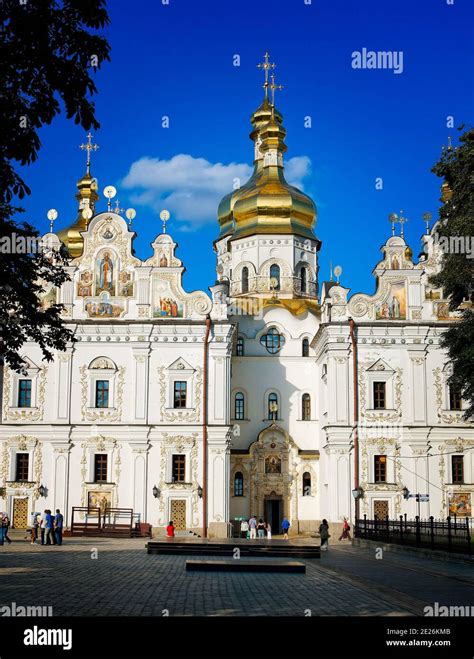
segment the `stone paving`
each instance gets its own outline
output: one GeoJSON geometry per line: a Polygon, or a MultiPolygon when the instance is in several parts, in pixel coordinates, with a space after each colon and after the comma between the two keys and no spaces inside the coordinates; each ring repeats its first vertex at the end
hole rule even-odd
{"type": "MultiPolygon", "coordinates": [[[[422,615],[423,607],[434,602],[451,605],[472,604],[472,566],[431,560],[386,552],[382,560],[375,559],[373,550],[356,548],[348,544],[334,546],[318,560],[303,560],[307,567],[306,574],[185,573],[186,556],[150,555],[146,553],[144,539],[100,539],[66,538],[62,547],[32,546],[21,538],[0,548],[0,606],[8,605],[53,606],[53,615],[184,616],[200,615],[209,616],[242,616],[368,615],[389,616],[422,615]]],[[[204,557],[212,561],[220,557],[204,557]]]]}

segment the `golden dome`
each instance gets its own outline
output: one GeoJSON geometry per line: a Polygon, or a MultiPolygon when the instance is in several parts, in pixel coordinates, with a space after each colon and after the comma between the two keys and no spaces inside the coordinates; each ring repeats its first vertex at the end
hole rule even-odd
{"type": "Polygon", "coordinates": [[[75,258],[81,255],[83,250],[83,239],[80,233],[86,230],[90,219],[86,219],[83,215],[84,208],[90,208],[94,214],[95,210],[95,204],[99,198],[97,191],[97,187],[96,180],[87,172],[77,183],[78,192],[76,194],[76,198],[79,202],[79,206],[78,213],[74,222],[69,226],[64,228],[57,232],[58,237],[65,245],[71,257],[75,258]]]}
{"type": "Polygon", "coordinates": [[[231,240],[254,234],[266,233],[277,234],[295,234],[315,240],[314,228],[316,220],[316,208],[312,199],[286,181],[284,175],[283,155],[287,149],[284,140],[286,132],[282,125],[282,115],[276,110],[272,111],[272,106],[266,97],[263,102],[252,115],[251,120],[253,127],[250,137],[255,143],[254,171],[250,179],[241,187],[225,196],[219,204],[218,215],[220,230],[219,239],[231,234],[231,240]]]}

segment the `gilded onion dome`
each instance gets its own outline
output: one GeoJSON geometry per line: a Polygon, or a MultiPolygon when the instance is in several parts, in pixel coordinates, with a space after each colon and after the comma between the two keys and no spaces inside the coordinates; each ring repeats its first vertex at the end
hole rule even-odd
{"type": "Polygon", "coordinates": [[[218,209],[218,217],[221,230],[219,238],[231,235],[231,240],[258,233],[285,234],[294,234],[315,239],[314,230],[316,219],[316,208],[312,199],[286,181],[284,174],[283,155],[287,149],[284,140],[286,132],[282,125],[282,115],[275,109],[272,114],[272,106],[266,96],[264,101],[251,117],[253,129],[249,136],[255,143],[254,171],[247,183],[223,198],[218,209]]]}
{"type": "Polygon", "coordinates": [[[95,205],[98,199],[96,180],[92,177],[89,171],[77,182],[78,191],[75,196],[79,203],[78,213],[74,222],[69,226],[64,228],[57,232],[59,239],[63,242],[72,258],[75,258],[81,255],[83,250],[83,239],[80,232],[86,231],[89,222],[91,218],[84,217],[83,210],[89,207],[93,215],[95,212],[95,205]]]}

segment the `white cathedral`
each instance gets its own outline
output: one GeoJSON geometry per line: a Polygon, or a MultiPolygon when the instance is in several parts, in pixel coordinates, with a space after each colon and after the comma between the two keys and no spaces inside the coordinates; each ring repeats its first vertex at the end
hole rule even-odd
{"type": "MultiPolygon", "coordinates": [[[[63,242],[69,251],[69,280],[58,289],[46,290],[40,304],[63,304],[63,318],[76,339],[49,364],[33,341],[23,346],[24,372],[4,371],[0,444],[0,509],[8,513],[17,529],[29,526],[32,512],[60,508],[69,526],[73,507],[126,508],[160,534],[171,518],[177,529],[211,537],[227,537],[237,520],[254,515],[268,520],[277,535],[283,517],[289,517],[292,534],[312,534],[326,517],[333,529],[346,517],[363,516],[472,516],[474,425],[463,421],[463,400],[446,385],[450,367],[440,346],[441,334],[455,321],[441,290],[430,287],[429,276],[438,270],[442,255],[431,231],[422,236],[423,250],[417,261],[402,235],[392,234],[381,248],[381,260],[375,265],[376,294],[350,294],[339,281],[318,282],[318,252],[322,244],[315,235],[316,207],[312,199],[286,182],[284,169],[285,133],[281,115],[269,99],[267,77],[264,102],[251,116],[255,169],[249,181],[223,198],[218,208],[219,234],[215,242],[217,282],[206,291],[186,292],[182,286],[183,266],[171,235],[165,229],[152,243],[153,252],[143,261],[133,253],[134,230],[118,211],[98,209],[97,185],[90,171],[90,138],[86,174],[77,182],[78,215],[71,227],[43,236],[53,246],[63,242]],[[406,493],[430,495],[420,504],[406,493]]],[[[443,203],[449,203],[449,189],[443,189],[443,203]]]]}

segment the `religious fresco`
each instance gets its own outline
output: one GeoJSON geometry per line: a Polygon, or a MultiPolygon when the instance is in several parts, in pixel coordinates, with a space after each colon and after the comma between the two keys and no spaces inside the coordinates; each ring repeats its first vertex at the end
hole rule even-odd
{"type": "Polygon", "coordinates": [[[471,493],[453,493],[449,499],[449,512],[450,516],[471,517],[471,493]]]}
{"type": "Polygon", "coordinates": [[[406,292],[404,283],[393,283],[390,287],[390,291],[387,299],[383,302],[376,303],[375,308],[375,315],[377,320],[384,319],[406,319],[406,292]]]}
{"type": "Polygon", "coordinates": [[[124,312],[124,305],[119,301],[112,302],[109,296],[105,293],[103,293],[98,300],[88,300],[85,305],[85,310],[90,318],[117,318],[124,312]]]}
{"type": "Polygon", "coordinates": [[[105,291],[113,296],[116,294],[115,277],[115,267],[114,258],[112,252],[108,250],[104,250],[97,258],[96,269],[95,294],[98,295],[102,292],[105,291]]]}
{"type": "Polygon", "coordinates": [[[87,271],[80,274],[80,279],[77,285],[77,295],[80,297],[88,297],[92,296],[92,287],[93,277],[91,272],[87,271]]]}
{"type": "Polygon", "coordinates": [[[99,491],[95,492],[91,490],[88,494],[88,508],[100,508],[101,515],[105,514],[106,510],[111,507],[112,499],[112,493],[110,492],[99,491]]]}
{"type": "Polygon", "coordinates": [[[448,302],[440,302],[435,305],[436,310],[435,308],[437,319],[440,320],[445,320],[452,319],[452,317],[450,317],[449,304],[448,302]]]}
{"type": "Polygon", "coordinates": [[[57,288],[53,286],[43,294],[40,298],[40,307],[43,311],[48,309],[57,302],[57,288]]]}
{"type": "Polygon", "coordinates": [[[134,286],[131,273],[125,271],[121,271],[118,278],[119,282],[119,289],[118,296],[129,297],[133,296],[134,286]]]}
{"type": "Polygon", "coordinates": [[[184,316],[183,304],[171,291],[170,283],[156,278],[153,281],[153,317],[158,318],[180,318],[184,316]]]}
{"type": "Polygon", "coordinates": [[[276,456],[270,456],[265,459],[265,474],[281,474],[281,459],[276,456]]]}
{"type": "Polygon", "coordinates": [[[168,260],[165,254],[163,253],[162,253],[159,260],[159,267],[168,267],[168,260]]]}

